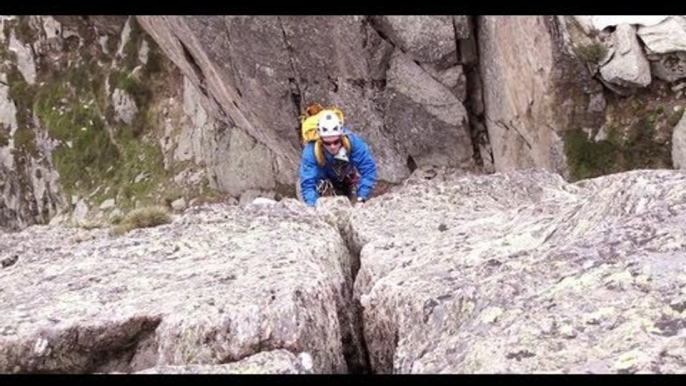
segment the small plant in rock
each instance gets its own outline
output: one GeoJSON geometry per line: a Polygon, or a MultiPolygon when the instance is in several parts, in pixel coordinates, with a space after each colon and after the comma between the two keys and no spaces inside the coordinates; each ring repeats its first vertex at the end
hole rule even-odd
{"type": "Polygon", "coordinates": [[[4,125],[0,125],[0,147],[7,146],[9,143],[9,138],[10,140],[9,133],[9,129],[5,128],[5,126],[4,125]]]}
{"type": "Polygon", "coordinates": [[[167,209],[161,206],[150,206],[136,209],[128,213],[120,223],[112,229],[111,233],[114,235],[122,235],[134,229],[152,227],[170,223],[172,222],[172,217],[167,209]]]}
{"type": "Polygon", "coordinates": [[[597,41],[593,41],[593,42],[576,46],[574,50],[576,55],[581,59],[587,62],[592,63],[598,64],[607,54],[608,50],[603,44],[597,41]]]}
{"type": "Polygon", "coordinates": [[[93,221],[91,222],[87,222],[79,226],[83,229],[88,230],[98,229],[106,227],[106,224],[102,222],[98,221],[93,221]]]}

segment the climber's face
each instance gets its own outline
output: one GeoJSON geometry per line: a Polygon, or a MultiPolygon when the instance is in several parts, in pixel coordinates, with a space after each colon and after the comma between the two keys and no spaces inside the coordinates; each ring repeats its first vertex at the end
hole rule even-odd
{"type": "Polygon", "coordinates": [[[342,141],[340,136],[336,137],[332,137],[322,138],[322,143],[324,147],[331,154],[337,154],[342,144],[342,141]]]}

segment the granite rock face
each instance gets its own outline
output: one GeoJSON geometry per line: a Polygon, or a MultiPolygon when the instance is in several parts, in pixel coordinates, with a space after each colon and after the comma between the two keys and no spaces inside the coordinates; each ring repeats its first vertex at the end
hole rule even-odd
{"type": "MultiPolygon", "coordinates": [[[[21,232],[0,235],[3,267],[0,271],[3,317],[0,326],[0,372],[134,372],[157,366],[220,365],[238,361],[264,351],[286,350],[295,355],[304,353],[310,356],[310,370],[319,373],[344,373],[348,371],[343,342],[355,342],[351,301],[352,285],[348,250],[338,231],[293,200],[285,200],[273,205],[249,205],[245,207],[218,205],[191,208],[168,225],[135,230],[121,237],[109,236],[106,230],[89,231],[57,227],[33,226],[21,232]]],[[[289,362],[281,353],[278,360],[289,362]]],[[[280,371],[294,368],[283,365],[280,371]]]]}
{"type": "Polygon", "coordinates": [[[380,373],[587,373],[683,373],[686,356],[683,345],[685,323],[686,281],[686,173],[674,171],[635,171],[569,184],[559,177],[540,170],[483,176],[443,173],[415,180],[404,188],[373,201],[352,215],[349,232],[360,248],[361,268],[355,284],[355,296],[363,306],[363,323],[372,369],[380,373]]]}

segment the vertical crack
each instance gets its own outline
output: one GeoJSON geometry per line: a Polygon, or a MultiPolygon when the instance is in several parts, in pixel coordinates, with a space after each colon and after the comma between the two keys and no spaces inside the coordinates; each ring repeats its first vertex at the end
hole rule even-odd
{"type": "Polygon", "coordinates": [[[208,90],[207,92],[206,78],[200,66],[186,45],[177,37],[177,40],[180,44],[187,62],[189,63],[195,74],[198,79],[199,83],[198,87],[201,92],[207,97],[209,97],[208,90]]]}
{"type": "Polygon", "coordinates": [[[458,60],[463,66],[466,82],[466,90],[467,98],[463,103],[468,113],[473,152],[473,159],[476,165],[480,167],[493,164],[493,159],[492,152],[489,145],[490,141],[485,123],[485,113],[483,95],[483,85],[479,69],[480,60],[478,46],[478,24],[479,16],[467,16],[469,35],[468,39],[459,39],[457,21],[453,18],[453,24],[456,42],[458,47],[457,52],[458,60]],[[482,146],[487,148],[489,154],[485,155],[491,159],[483,160],[483,155],[481,150],[482,146]]]}
{"type": "MultiPolygon", "coordinates": [[[[346,289],[345,295],[348,299],[348,303],[352,308],[350,313],[352,317],[351,325],[350,338],[348,339],[343,338],[343,344],[345,358],[350,374],[367,374],[372,373],[371,364],[369,354],[364,336],[364,326],[363,309],[360,303],[354,299],[353,293],[354,283],[360,268],[360,254],[361,248],[355,244],[350,231],[343,231],[341,235],[346,244],[349,254],[351,262],[351,287],[346,289]]],[[[349,225],[345,229],[349,229],[349,225]]]]}
{"type": "Polygon", "coordinates": [[[363,318],[363,310],[361,305],[353,296],[355,280],[360,267],[360,247],[354,238],[349,219],[350,211],[346,214],[338,213],[337,216],[344,216],[342,221],[336,220],[336,224],[331,224],[339,233],[347,251],[349,262],[349,270],[343,273],[350,276],[341,289],[342,305],[338,307],[338,315],[344,359],[350,374],[367,374],[372,373],[370,358],[364,337],[363,318]]]}
{"type": "Polygon", "coordinates": [[[302,91],[299,82],[301,78],[296,65],[294,57],[295,57],[295,51],[289,40],[281,17],[277,17],[282,34],[282,37],[288,53],[289,63],[293,76],[288,78],[291,92],[291,98],[295,108],[298,113],[303,110],[302,99],[302,91]]]}

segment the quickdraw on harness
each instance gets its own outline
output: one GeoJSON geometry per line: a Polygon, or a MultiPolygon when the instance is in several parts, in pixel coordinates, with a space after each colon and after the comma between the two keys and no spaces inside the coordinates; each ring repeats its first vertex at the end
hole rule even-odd
{"type": "Polygon", "coordinates": [[[353,169],[346,175],[342,179],[335,183],[328,179],[323,179],[318,182],[316,188],[317,193],[320,197],[335,196],[337,193],[337,185],[340,190],[346,185],[353,194],[359,180],[359,175],[355,169],[353,169]]]}
{"type": "Polygon", "coordinates": [[[322,197],[331,196],[335,195],[335,189],[331,181],[327,179],[321,179],[317,184],[316,190],[317,190],[318,195],[322,197]]]}

